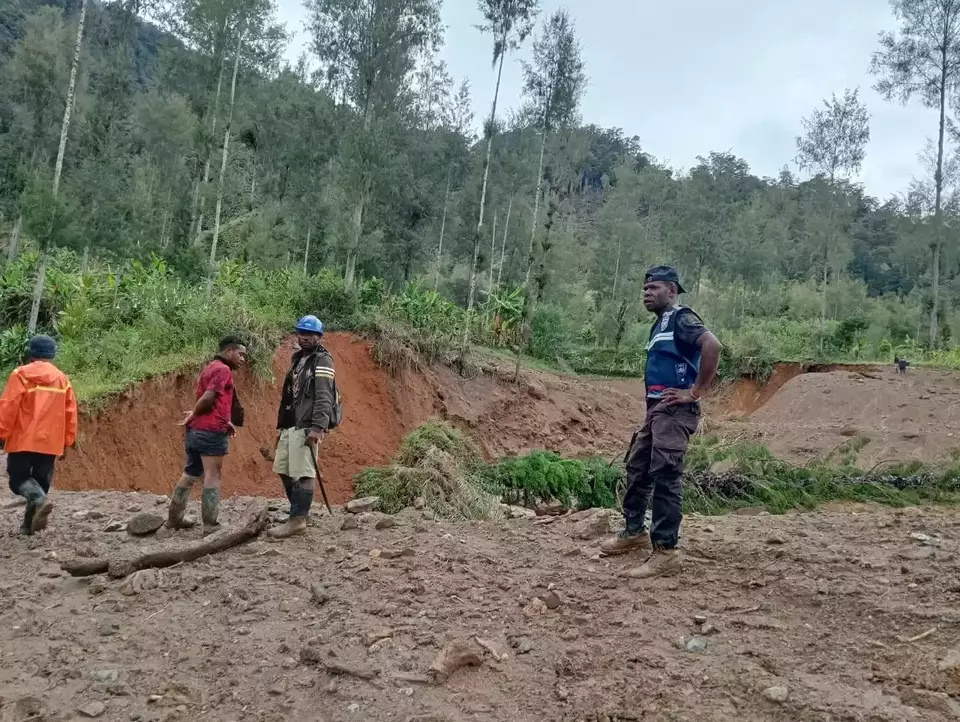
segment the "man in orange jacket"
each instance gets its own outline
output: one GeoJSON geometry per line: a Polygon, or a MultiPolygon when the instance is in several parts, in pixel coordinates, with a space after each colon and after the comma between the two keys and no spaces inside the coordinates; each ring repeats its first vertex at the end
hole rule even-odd
{"type": "Polygon", "coordinates": [[[50,362],[57,352],[54,340],[42,334],[30,339],[28,350],[29,363],[19,367],[11,373],[0,399],[0,438],[8,455],[7,462],[10,490],[27,499],[27,506],[20,534],[29,535],[46,527],[53,504],[48,498],[56,459],[62,456],[66,447],[73,445],[76,439],[78,414],[75,396],[67,376],[50,362]]]}

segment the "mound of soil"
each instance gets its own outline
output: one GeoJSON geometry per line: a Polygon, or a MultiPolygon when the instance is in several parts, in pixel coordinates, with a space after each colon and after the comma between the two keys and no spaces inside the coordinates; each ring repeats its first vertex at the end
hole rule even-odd
{"type": "MultiPolygon", "coordinates": [[[[17,722],[97,718],[105,720],[423,721],[662,720],[725,722],[732,720],[849,720],[946,722],[958,718],[960,593],[955,576],[960,524],[950,511],[859,507],[781,517],[761,516],[693,517],[685,521],[686,568],[682,576],[641,582],[618,577],[620,572],[640,563],[639,555],[599,560],[594,543],[573,540],[582,523],[562,517],[545,526],[526,520],[480,524],[435,522],[409,509],[383,529],[377,514],[359,517],[358,529],[339,531],[344,515],[314,517],[306,536],[275,544],[259,541],[127,582],[106,578],[68,579],[59,570],[58,559],[125,554],[199,539],[200,530],[177,532],[165,540],[140,540],[103,530],[109,519],[127,519],[131,507],[158,508],[147,494],[58,493],[51,528],[28,541],[11,536],[23,510],[0,509],[0,556],[5,562],[0,598],[6,619],[0,630],[5,669],[0,678],[0,718],[17,722]]],[[[226,501],[221,519],[235,524],[244,500],[226,501]]]]}
{"type": "MultiPolygon", "coordinates": [[[[370,342],[345,333],[332,333],[324,341],[334,357],[345,411],[344,424],[327,438],[321,451],[321,466],[328,495],[335,504],[353,497],[353,476],[364,468],[387,463],[405,435],[435,415],[449,420],[470,434],[490,458],[542,449],[573,455],[622,453],[634,427],[642,421],[645,409],[643,383],[638,380],[597,381],[524,370],[519,384],[513,384],[512,364],[500,369],[488,365],[487,372],[469,381],[443,365],[391,376],[373,361],[370,342]]],[[[182,431],[176,424],[194,403],[195,371],[149,380],[128,391],[96,415],[81,418],[79,444],[58,467],[55,487],[67,490],[118,490],[168,493],[180,475],[183,466],[182,431]]],[[[267,458],[273,451],[280,387],[293,349],[290,343],[278,350],[273,360],[274,380],[260,382],[246,369],[238,375],[238,387],[246,412],[246,424],[231,445],[224,472],[223,494],[282,496],[282,490],[267,458]]]]}
{"type": "Polygon", "coordinates": [[[941,459],[960,448],[960,380],[956,374],[939,370],[911,369],[906,376],[898,376],[891,367],[874,367],[855,371],[847,369],[793,375],[744,421],[743,427],[759,442],[768,445],[775,454],[787,459],[805,461],[813,457],[824,457],[840,447],[859,448],[857,463],[866,468],[881,462],[918,460],[928,462],[941,459]]]}

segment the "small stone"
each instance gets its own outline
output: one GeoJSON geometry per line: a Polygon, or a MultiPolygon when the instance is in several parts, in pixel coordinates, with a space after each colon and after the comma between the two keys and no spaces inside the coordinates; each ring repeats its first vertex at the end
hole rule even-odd
{"type": "Polygon", "coordinates": [[[702,530],[706,533],[715,533],[715,527],[712,525],[707,525],[702,530]]]}
{"type": "Polygon", "coordinates": [[[156,532],[165,522],[165,518],[158,514],[148,512],[144,512],[135,516],[128,521],[127,526],[127,534],[134,536],[145,536],[156,532]]]}
{"type": "Polygon", "coordinates": [[[103,670],[96,670],[91,672],[90,676],[95,682],[106,683],[114,683],[118,681],[119,673],[116,669],[105,669],[103,670]]]}
{"type": "Polygon", "coordinates": [[[377,627],[366,631],[363,635],[363,642],[365,646],[369,647],[382,640],[393,637],[393,630],[386,627],[377,627]]]}
{"type": "Polygon", "coordinates": [[[127,512],[132,513],[137,513],[143,510],[141,505],[135,505],[137,504],[129,506],[126,510],[127,512]]]}
{"type": "Polygon", "coordinates": [[[766,539],[766,543],[769,545],[782,545],[786,543],[786,538],[779,534],[773,534],[766,539]]]}
{"type": "Polygon", "coordinates": [[[431,509],[427,508],[429,509],[424,509],[422,513],[423,519],[427,521],[431,521],[435,520],[436,516],[435,512],[431,509]]]}
{"type": "Polygon", "coordinates": [[[361,709],[359,704],[355,703],[351,703],[347,708],[347,712],[353,714],[358,713],[361,709]]]}
{"type": "Polygon", "coordinates": [[[270,687],[269,692],[270,694],[278,696],[282,695],[286,693],[286,685],[283,679],[279,680],[270,687]]]}
{"type": "Polygon", "coordinates": [[[163,495],[156,498],[155,503],[158,506],[166,504],[169,502],[169,496],[163,495]]]}
{"type": "Polygon", "coordinates": [[[101,702],[97,701],[93,701],[85,704],[77,708],[77,712],[88,718],[96,718],[101,716],[106,710],[106,706],[101,702]]]}
{"type": "Polygon", "coordinates": [[[444,646],[435,658],[430,667],[430,672],[436,680],[441,682],[446,680],[456,671],[465,666],[480,666],[483,662],[482,648],[472,639],[455,639],[444,646]]]}
{"type": "Polygon", "coordinates": [[[58,554],[54,551],[50,551],[42,556],[42,561],[54,562],[58,560],[58,554]]]}
{"type": "Polygon", "coordinates": [[[700,636],[694,636],[687,639],[684,643],[684,649],[689,652],[698,653],[705,651],[707,647],[707,640],[700,636]]]}
{"type": "Polygon", "coordinates": [[[407,687],[405,688],[401,688],[400,690],[401,694],[406,695],[404,696],[412,697],[414,694],[414,689],[411,687],[407,687]]]}
{"type": "Polygon", "coordinates": [[[382,553],[383,552],[379,549],[374,549],[370,550],[369,555],[372,558],[380,558],[382,553]]]}
{"type": "Polygon", "coordinates": [[[423,510],[426,506],[426,501],[424,497],[417,497],[414,502],[414,508],[418,510],[423,510]]]}
{"type": "Polygon", "coordinates": [[[371,496],[352,500],[347,502],[346,507],[346,511],[352,514],[358,514],[373,511],[379,504],[380,498],[376,496],[371,496]]]}
{"type": "Polygon", "coordinates": [[[561,639],[564,641],[573,641],[577,640],[580,636],[580,632],[575,628],[570,628],[561,633],[561,639]]]}
{"type": "Polygon", "coordinates": [[[388,550],[382,550],[380,557],[383,559],[390,560],[399,558],[402,554],[402,551],[398,549],[390,549],[388,550]]]}
{"type": "Polygon", "coordinates": [[[331,596],[327,590],[321,585],[317,583],[310,584],[310,588],[312,601],[319,606],[322,606],[331,600],[331,596]]]}
{"type": "Polygon", "coordinates": [[[375,529],[382,530],[392,528],[396,526],[395,520],[391,517],[385,517],[378,520],[375,525],[375,529]]]}
{"type": "Polygon", "coordinates": [[[534,617],[543,615],[548,611],[547,604],[540,598],[538,597],[531,600],[523,610],[523,614],[527,617],[534,617]]]}
{"type": "Polygon", "coordinates": [[[693,620],[695,624],[700,625],[704,625],[707,621],[707,617],[703,615],[694,615],[693,620]]]}
{"type": "Polygon", "coordinates": [[[291,612],[291,605],[290,601],[285,599],[279,603],[279,611],[284,612],[291,612]]]}
{"type": "Polygon", "coordinates": [[[153,694],[155,695],[149,695],[147,699],[147,704],[155,704],[162,701],[163,697],[160,695],[153,694]]]}
{"type": "Polygon", "coordinates": [[[109,622],[102,622],[98,627],[99,635],[103,637],[116,635],[119,630],[119,625],[109,622]]]}
{"type": "Polygon", "coordinates": [[[569,693],[566,688],[559,684],[556,689],[556,695],[558,699],[562,701],[568,699],[569,693]]]}
{"type": "Polygon", "coordinates": [[[88,593],[92,596],[96,596],[103,593],[107,590],[107,586],[101,579],[96,579],[91,582],[87,588],[88,593]]]}
{"type": "Polygon", "coordinates": [[[909,535],[910,539],[919,542],[923,543],[927,543],[931,541],[931,537],[925,534],[917,532],[914,532],[909,535]]]}
{"type": "Polygon", "coordinates": [[[340,527],[340,531],[354,530],[359,528],[359,521],[355,515],[347,515],[343,520],[340,527]]]}
{"type": "Polygon", "coordinates": [[[127,526],[125,522],[118,520],[112,520],[104,527],[103,531],[107,533],[112,533],[125,531],[127,526]]]}
{"type": "Polygon", "coordinates": [[[772,686],[763,690],[762,695],[768,700],[778,704],[782,704],[786,702],[789,696],[789,689],[784,686],[772,686]]]}
{"type": "Polygon", "coordinates": [[[517,636],[519,637],[514,637],[509,640],[510,646],[515,649],[517,654],[527,654],[531,652],[533,648],[533,644],[529,638],[525,636],[517,636]]]}
{"type": "Polygon", "coordinates": [[[540,598],[546,606],[547,610],[556,610],[561,604],[561,597],[554,591],[550,591],[546,594],[541,596],[540,598]]]}
{"type": "Polygon", "coordinates": [[[701,626],[700,631],[700,635],[706,636],[713,635],[719,633],[719,629],[714,625],[709,623],[701,626]]]}

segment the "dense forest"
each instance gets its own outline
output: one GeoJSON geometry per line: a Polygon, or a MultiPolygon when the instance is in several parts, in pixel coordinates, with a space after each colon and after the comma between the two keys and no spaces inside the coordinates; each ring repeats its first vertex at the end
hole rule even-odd
{"type": "Polygon", "coordinates": [[[0,279],[0,324],[8,328],[101,328],[75,302],[98,277],[107,286],[132,268],[210,294],[236,283],[238,268],[300,276],[334,268],[345,289],[426,295],[432,288],[462,309],[464,343],[482,327],[493,344],[519,340],[549,360],[641,345],[649,321],[639,302],[643,270],[654,262],[676,263],[687,280],[691,303],[745,355],[890,359],[895,352],[948,360],[960,329],[960,167],[955,113],[960,109],[960,0],[892,0],[899,30],[879,36],[871,66],[878,88],[891,102],[921,102],[941,111],[924,154],[928,171],[895,198],[873,199],[854,181],[869,147],[869,114],[856,89],[824,88],[824,104],[797,121],[797,151],[776,178],[756,177],[742,157],[707,150],[689,170],[669,168],[643,149],[657,140],[628,137],[621,129],[592,126],[580,107],[589,72],[572,12],[542,15],[535,0],[479,0],[497,94],[472,98],[468,78],[452,78],[437,53],[443,42],[439,0],[305,0],[310,52],[293,66],[283,59],[288,37],[270,0],[7,0],[0,8],[0,239],[6,246],[6,271],[0,279]],[[525,46],[523,102],[498,98],[502,68],[525,46]]]}

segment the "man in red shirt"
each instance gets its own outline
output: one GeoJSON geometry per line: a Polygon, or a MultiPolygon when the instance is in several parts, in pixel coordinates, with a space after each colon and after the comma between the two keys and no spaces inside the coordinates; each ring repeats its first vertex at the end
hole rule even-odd
{"type": "Polygon", "coordinates": [[[246,348],[242,341],[229,335],[220,342],[218,356],[202,371],[196,386],[197,405],[186,416],[180,425],[186,427],[185,442],[186,462],[183,474],[172,494],[167,525],[172,528],[187,528],[195,525],[195,520],[184,518],[191,492],[197,481],[203,480],[201,511],[204,532],[210,532],[218,526],[218,511],[223,460],[228,451],[228,440],[235,435],[235,427],[242,424],[242,411],[235,390],[233,372],[246,362],[246,348]]]}

